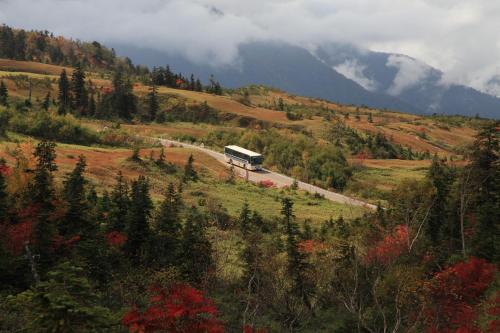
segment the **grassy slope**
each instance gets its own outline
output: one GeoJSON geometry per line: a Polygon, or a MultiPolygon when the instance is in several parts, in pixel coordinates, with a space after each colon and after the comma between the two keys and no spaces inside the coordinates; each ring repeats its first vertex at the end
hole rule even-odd
{"type": "MultiPolygon", "coordinates": [[[[249,87],[251,107],[244,105],[238,101],[242,96],[236,92],[229,96],[215,96],[210,94],[160,87],[158,91],[160,95],[180,97],[190,103],[207,101],[209,105],[221,112],[247,117],[282,126],[298,125],[312,132],[320,140],[329,122],[320,117],[314,116],[309,119],[293,121],[287,119],[285,113],[268,109],[281,97],[287,105],[294,105],[312,108],[326,108],[335,110],[339,114],[350,113],[350,118],[345,120],[349,126],[362,132],[371,133],[382,132],[394,142],[410,147],[415,151],[427,151],[446,156],[454,156],[456,150],[472,142],[476,130],[466,126],[445,126],[430,118],[393,112],[343,106],[321,100],[289,95],[279,91],[262,87],[249,87]],[[372,113],[373,123],[368,122],[368,113],[372,113]],[[355,112],[360,114],[360,120],[354,119],[355,112]]],[[[355,174],[354,181],[348,190],[349,194],[369,199],[378,200],[394,187],[399,181],[406,178],[417,179],[422,178],[429,161],[362,160],[363,167],[355,174]]],[[[4,78],[12,96],[25,97],[28,93],[26,82],[17,82],[11,77],[26,75],[33,79],[33,98],[41,100],[50,89],[52,96],[57,94],[57,75],[64,67],[43,64],[0,59],[0,78],[4,78]]],[[[140,135],[174,137],[180,135],[187,135],[197,138],[204,137],[213,130],[220,129],[239,131],[239,128],[227,125],[219,126],[204,124],[175,123],[162,125],[154,124],[122,125],[122,128],[131,133],[140,135]]],[[[104,74],[90,73],[90,77],[97,87],[109,87],[111,84],[104,74]]],[[[84,120],[86,125],[97,130],[102,129],[107,122],[84,120]]],[[[137,82],[134,86],[135,92],[140,95],[146,94],[149,88],[137,82]]],[[[352,164],[360,164],[359,160],[351,159],[352,164]]],[[[66,68],[70,73],[71,69],[66,68]]]]}
{"type": "MultiPolygon", "coordinates": [[[[224,182],[227,177],[227,169],[216,160],[200,152],[179,148],[165,148],[165,154],[168,161],[177,165],[181,171],[190,153],[194,155],[195,167],[201,175],[201,180],[184,186],[184,198],[187,204],[198,204],[202,201],[208,204],[214,204],[221,203],[232,216],[236,216],[246,199],[253,209],[257,209],[266,217],[271,218],[279,215],[281,206],[280,200],[285,190],[275,188],[265,189],[238,179],[235,185],[224,182]]],[[[148,176],[151,182],[153,198],[159,201],[168,182],[178,182],[180,174],[169,175],[162,172],[149,161],[151,150],[157,158],[159,154],[159,148],[141,150],[142,163],[131,162],[127,158],[131,156],[131,149],[102,148],[62,144],[58,144],[57,151],[57,162],[59,169],[56,173],[56,180],[60,183],[64,178],[65,174],[71,171],[75,164],[79,155],[85,155],[88,164],[86,176],[99,192],[110,189],[114,184],[117,173],[120,169],[128,180],[138,177],[141,173],[148,176]]],[[[286,190],[286,192],[295,202],[296,215],[299,220],[310,219],[315,223],[321,222],[331,217],[336,218],[340,216],[349,217],[355,217],[360,215],[364,212],[362,208],[350,207],[321,199],[316,199],[304,192],[300,191],[295,192],[286,190]]],[[[6,158],[9,163],[13,163],[13,159],[8,152],[16,148],[16,143],[2,141],[0,145],[0,157],[6,158]]],[[[27,156],[33,149],[35,142],[19,136],[17,138],[24,142],[20,145],[27,156]]]]}

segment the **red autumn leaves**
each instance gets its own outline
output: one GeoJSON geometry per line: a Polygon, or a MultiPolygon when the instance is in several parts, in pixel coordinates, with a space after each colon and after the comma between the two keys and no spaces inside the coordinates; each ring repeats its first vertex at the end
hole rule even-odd
{"type": "Polygon", "coordinates": [[[387,235],[381,240],[376,243],[373,247],[368,250],[365,260],[368,263],[380,263],[384,265],[388,265],[398,258],[408,247],[408,226],[400,225],[395,227],[392,233],[387,235]]]}
{"type": "Polygon", "coordinates": [[[209,299],[205,297],[204,293],[186,284],[176,284],[166,290],[158,288],[152,288],[153,294],[150,298],[150,305],[145,311],[141,311],[135,307],[123,316],[122,323],[129,328],[130,333],[149,333],[161,331],[165,331],[173,333],[221,333],[225,331],[221,321],[217,319],[217,310],[213,302],[209,299]]]}
{"type": "MultiPolygon", "coordinates": [[[[482,259],[472,257],[467,261],[458,263],[440,272],[436,273],[433,279],[426,283],[425,288],[429,301],[426,312],[427,330],[428,333],[449,333],[453,332],[472,333],[477,333],[484,332],[477,326],[477,320],[481,311],[481,298],[492,282],[495,275],[495,265],[489,263],[482,259]]],[[[498,322],[492,321],[489,327],[493,329],[498,322]]],[[[489,329],[485,332],[496,332],[489,329]]]]}

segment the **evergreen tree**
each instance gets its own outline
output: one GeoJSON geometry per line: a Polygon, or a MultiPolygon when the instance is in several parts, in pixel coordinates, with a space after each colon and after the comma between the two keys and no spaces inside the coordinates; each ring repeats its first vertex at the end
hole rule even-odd
{"type": "Polygon", "coordinates": [[[110,205],[109,220],[110,222],[109,229],[115,231],[124,231],[126,226],[125,220],[128,215],[128,211],[131,203],[131,201],[129,194],[129,187],[123,176],[120,170],[116,179],[116,184],[111,194],[110,205]]]}
{"type": "Polygon", "coordinates": [[[3,80],[1,81],[0,82],[0,105],[4,106],[8,106],[8,90],[3,80]]]}
{"type": "Polygon", "coordinates": [[[85,184],[86,182],[83,174],[86,167],[85,157],[81,154],[73,171],[69,174],[68,174],[64,183],[64,197],[68,204],[68,208],[63,223],[59,229],[62,235],[88,235],[92,233],[91,226],[89,220],[88,211],[89,207],[85,195],[85,184]]]}
{"type": "Polygon", "coordinates": [[[282,208],[281,213],[283,217],[287,239],[288,269],[288,273],[293,282],[292,293],[303,301],[306,306],[311,310],[311,305],[309,300],[312,293],[312,287],[308,284],[307,279],[304,275],[309,268],[304,256],[299,250],[298,245],[300,234],[299,228],[294,221],[295,217],[293,213],[293,202],[288,198],[284,198],[282,201],[282,208]]]}
{"type": "Polygon", "coordinates": [[[185,182],[192,181],[196,181],[198,178],[197,172],[195,170],[193,165],[194,159],[192,154],[190,154],[190,155],[184,169],[183,181],[185,182]]]}
{"type": "Polygon", "coordinates": [[[204,220],[196,208],[193,206],[188,216],[184,227],[182,241],[182,254],[181,258],[183,274],[191,281],[196,283],[200,283],[207,272],[212,265],[212,251],[210,243],[206,237],[204,227],[204,220]]]}
{"type": "Polygon", "coordinates": [[[240,230],[244,236],[247,236],[251,228],[251,212],[247,201],[245,201],[241,210],[238,222],[240,230]]]}
{"type": "Polygon", "coordinates": [[[476,255],[493,262],[498,262],[500,255],[500,226],[498,222],[500,221],[500,133],[498,130],[499,122],[492,122],[480,130],[476,137],[471,156],[471,164],[466,168],[465,172],[471,175],[471,184],[470,186],[473,190],[473,201],[471,205],[476,213],[478,220],[477,231],[474,238],[474,251],[476,255]]]}
{"type": "Polygon", "coordinates": [[[201,92],[203,91],[203,86],[200,80],[198,79],[197,78],[195,85],[195,89],[196,91],[201,92]]]}
{"type": "Polygon", "coordinates": [[[94,91],[92,90],[89,96],[88,107],[88,114],[90,117],[94,117],[96,114],[97,110],[97,106],[94,94],[94,91]]]}
{"type": "Polygon", "coordinates": [[[368,121],[369,123],[373,123],[372,113],[369,113],[368,116],[368,121]]]}
{"type": "Polygon", "coordinates": [[[71,83],[71,89],[73,105],[73,108],[78,111],[80,115],[85,115],[88,103],[87,91],[85,85],[85,74],[80,63],[75,66],[72,76],[71,83]]]}
{"type": "Polygon", "coordinates": [[[51,97],[50,94],[50,90],[46,95],[42,104],[42,108],[46,111],[48,111],[50,106],[50,101],[51,97]]]}
{"type": "Polygon", "coordinates": [[[173,183],[169,183],[167,190],[156,217],[155,221],[156,227],[159,232],[159,243],[161,255],[158,256],[163,263],[164,264],[174,263],[179,254],[180,239],[181,233],[180,213],[182,206],[182,200],[180,194],[176,192],[173,183]]]}
{"type": "Polygon", "coordinates": [[[156,119],[158,111],[159,111],[159,105],[157,97],[157,90],[156,85],[153,84],[153,85],[148,95],[148,109],[149,117],[150,121],[154,121],[156,119]]]}
{"type": "Polygon", "coordinates": [[[73,266],[68,262],[63,262],[47,274],[48,279],[36,285],[33,289],[21,294],[23,300],[28,302],[23,304],[33,316],[32,320],[26,321],[24,329],[28,332],[40,333],[53,332],[73,332],[77,333],[92,332],[109,332],[116,324],[110,310],[99,305],[98,295],[92,290],[91,285],[85,276],[83,268],[73,266]]]}
{"type": "Polygon", "coordinates": [[[37,217],[37,222],[35,226],[34,235],[36,243],[36,249],[40,256],[40,262],[43,266],[47,266],[51,259],[48,252],[52,243],[52,239],[55,233],[55,229],[50,217],[54,209],[53,201],[54,197],[53,180],[52,173],[58,169],[55,163],[56,154],[55,151],[55,143],[43,140],[36,147],[34,155],[37,159],[37,163],[32,186],[32,203],[39,211],[37,217]]]}
{"type": "Polygon", "coordinates": [[[149,242],[151,238],[151,231],[149,225],[149,220],[153,206],[153,204],[149,192],[149,183],[145,177],[141,175],[138,179],[132,182],[131,189],[131,198],[130,207],[127,218],[127,225],[126,230],[127,236],[127,240],[125,247],[127,253],[135,262],[143,262],[147,258],[149,242]]]}
{"type": "Polygon", "coordinates": [[[452,174],[452,170],[436,155],[435,155],[428,173],[428,177],[431,181],[436,191],[435,200],[430,212],[429,213],[427,232],[431,241],[433,246],[438,246],[441,240],[442,229],[449,217],[448,214],[448,200],[450,189],[454,179],[452,174]]]}
{"type": "Polygon", "coordinates": [[[189,85],[189,90],[194,91],[196,88],[196,83],[194,77],[193,73],[192,75],[191,73],[189,85]]]}
{"type": "Polygon", "coordinates": [[[59,82],[58,81],[59,89],[58,97],[59,109],[59,114],[66,114],[69,109],[71,105],[70,84],[65,70],[63,69],[60,75],[59,82]]]}

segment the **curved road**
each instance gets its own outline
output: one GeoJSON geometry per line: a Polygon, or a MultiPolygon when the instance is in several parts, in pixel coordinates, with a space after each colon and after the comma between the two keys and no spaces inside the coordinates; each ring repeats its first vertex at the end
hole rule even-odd
{"type": "MultiPolygon", "coordinates": [[[[248,180],[255,183],[265,180],[270,180],[278,186],[278,187],[289,186],[293,183],[294,179],[290,177],[268,170],[264,169],[260,171],[247,171],[239,167],[235,167],[234,170],[241,178],[246,178],[248,172],[248,180]]],[[[332,201],[350,205],[359,206],[371,209],[376,209],[376,206],[341,194],[326,190],[317,186],[298,181],[298,188],[314,194],[317,193],[332,201]]],[[[212,150],[201,146],[181,142],[174,140],[157,138],[162,145],[168,146],[187,147],[201,151],[213,157],[220,162],[229,167],[224,158],[224,154],[212,150]]]]}

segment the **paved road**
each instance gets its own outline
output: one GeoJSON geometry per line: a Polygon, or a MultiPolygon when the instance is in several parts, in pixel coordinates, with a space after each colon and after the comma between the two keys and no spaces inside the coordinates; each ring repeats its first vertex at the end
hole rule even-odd
{"type": "MultiPolygon", "coordinates": [[[[278,186],[278,187],[289,186],[293,183],[294,179],[290,177],[265,169],[260,171],[247,171],[239,167],[235,167],[234,170],[241,178],[246,178],[248,172],[248,180],[255,183],[265,180],[270,180],[278,186]]],[[[351,198],[341,194],[326,190],[310,184],[298,181],[298,188],[314,194],[317,193],[332,201],[356,206],[360,206],[372,209],[376,209],[376,206],[356,199],[351,198]]],[[[164,146],[170,146],[187,147],[193,149],[199,150],[215,158],[215,159],[229,167],[229,164],[226,163],[223,154],[201,146],[190,144],[168,139],[158,139],[164,146]]]]}

